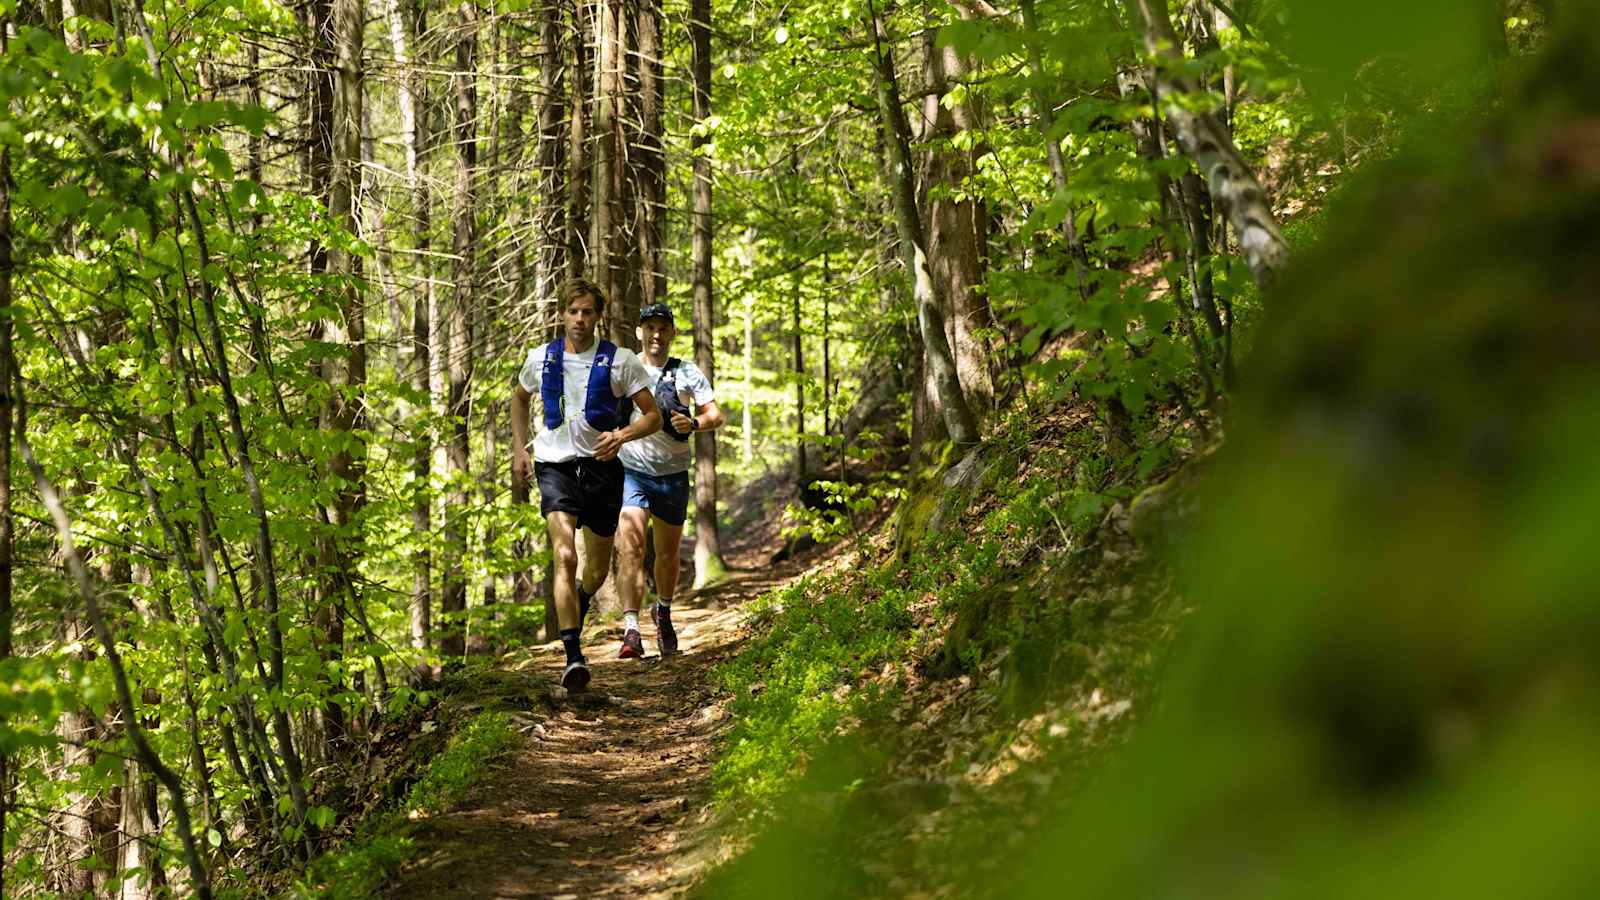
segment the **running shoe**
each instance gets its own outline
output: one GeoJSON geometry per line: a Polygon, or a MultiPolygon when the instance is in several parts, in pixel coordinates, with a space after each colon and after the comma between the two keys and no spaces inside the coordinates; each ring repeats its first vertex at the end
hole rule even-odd
{"type": "Polygon", "coordinates": [[[651,612],[652,620],[657,631],[660,650],[663,657],[677,654],[679,652],[676,632],[670,618],[670,610],[665,611],[658,605],[653,605],[651,612]]]}
{"type": "Polygon", "coordinates": [[[645,655],[641,636],[637,630],[630,629],[624,634],[618,658],[641,658],[645,655]]]}
{"type": "Polygon", "coordinates": [[[561,684],[570,693],[582,692],[587,686],[590,680],[590,671],[584,659],[580,658],[567,664],[562,675],[561,684]]]}

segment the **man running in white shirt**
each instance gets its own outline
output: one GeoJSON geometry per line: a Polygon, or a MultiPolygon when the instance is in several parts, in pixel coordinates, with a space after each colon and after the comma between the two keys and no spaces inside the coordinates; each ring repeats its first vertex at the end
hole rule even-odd
{"type": "Polygon", "coordinates": [[[601,290],[589,281],[574,279],[562,286],[560,295],[565,337],[531,349],[519,374],[511,406],[513,478],[525,484],[530,468],[528,432],[530,400],[538,393],[543,407],[530,465],[536,477],[555,561],[553,582],[557,614],[567,662],[560,683],[570,691],[583,691],[591,676],[580,646],[581,630],[590,600],[608,572],[622,498],[623,472],[618,450],[660,428],[660,417],[651,390],[654,380],[634,352],[596,338],[595,330],[606,301],[601,290]],[[575,531],[581,527],[585,545],[586,569],[577,579],[575,531]],[[635,411],[629,422],[629,398],[635,411]]]}
{"type": "Polygon", "coordinates": [[[624,446],[618,454],[624,467],[624,487],[619,529],[619,595],[626,615],[620,658],[642,658],[644,650],[638,628],[638,615],[644,590],[644,538],[648,521],[654,516],[655,580],[658,599],[651,609],[662,657],[676,653],[679,643],[669,614],[680,571],[678,554],[689,497],[690,433],[718,428],[725,421],[707,377],[693,362],[668,356],[676,331],[671,309],[664,303],[652,303],[641,309],[639,329],[644,367],[653,381],[655,405],[660,409],[663,423],[659,431],[624,446]]]}

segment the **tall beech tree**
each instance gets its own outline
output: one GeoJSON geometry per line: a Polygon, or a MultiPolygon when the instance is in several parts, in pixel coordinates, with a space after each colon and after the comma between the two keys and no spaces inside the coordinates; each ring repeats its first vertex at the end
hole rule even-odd
{"type": "Polygon", "coordinates": [[[917,204],[910,145],[910,131],[902,103],[892,46],[878,11],[874,7],[869,25],[877,67],[877,102],[886,137],[888,165],[885,175],[891,193],[905,270],[911,281],[921,335],[941,417],[950,440],[964,451],[980,442],[979,426],[962,390],[946,331],[943,292],[931,273],[923,218],[917,204]]]}
{"type": "MultiPolygon", "coordinates": [[[[691,49],[693,138],[691,244],[694,354],[697,365],[712,383],[716,384],[714,342],[716,320],[714,299],[713,250],[714,238],[712,164],[708,151],[712,85],[711,0],[691,0],[688,27],[691,49]]],[[[695,575],[693,585],[697,590],[720,579],[725,573],[717,510],[718,494],[717,471],[718,442],[715,434],[707,432],[694,435],[695,471],[695,575]]]]}
{"type": "Polygon", "coordinates": [[[471,397],[469,390],[474,364],[473,329],[477,299],[475,194],[477,173],[477,59],[479,12],[474,1],[459,6],[455,23],[454,66],[451,75],[453,104],[452,137],[456,151],[452,214],[452,293],[448,316],[448,387],[447,410],[450,420],[450,438],[446,446],[452,483],[445,518],[446,544],[450,554],[445,566],[441,611],[446,620],[438,646],[446,657],[460,657],[465,651],[467,584],[465,571],[470,493],[470,433],[471,397]]]}

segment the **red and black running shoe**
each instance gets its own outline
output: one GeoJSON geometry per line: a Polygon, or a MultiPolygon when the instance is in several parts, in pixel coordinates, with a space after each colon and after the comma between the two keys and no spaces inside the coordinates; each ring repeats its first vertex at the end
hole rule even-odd
{"type": "Polygon", "coordinates": [[[644,649],[640,632],[630,629],[624,634],[618,658],[626,659],[631,658],[642,658],[644,654],[644,649]]]}

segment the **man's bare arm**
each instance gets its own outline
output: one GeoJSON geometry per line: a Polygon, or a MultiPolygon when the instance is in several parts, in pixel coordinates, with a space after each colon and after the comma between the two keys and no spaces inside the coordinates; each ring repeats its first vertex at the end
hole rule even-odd
{"type": "Polygon", "coordinates": [[[512,461],[512,473],[513,483],[519,485],[526,484],[531,466],[527,448],[529,425],[529,410],[531,394],[516,380],[511,401],[512,461]]]}

